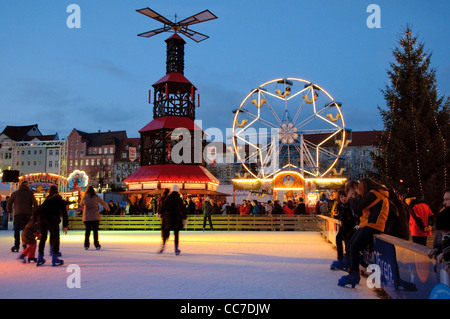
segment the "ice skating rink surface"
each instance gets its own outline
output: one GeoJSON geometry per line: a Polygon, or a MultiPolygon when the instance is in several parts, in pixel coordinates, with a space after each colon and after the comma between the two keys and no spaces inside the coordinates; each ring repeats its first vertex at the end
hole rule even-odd
{"type": "Polygon", "coordinates": [[[367,287],[366,278],[362,276],[360,284],[354,289],[338,287],[336,282],[345,272],[329,270],[331,262],[336,259],[336,249],[317,232],[267,232],[263,231],[245,232],[193,232],[185,231],[180,233],[180,256],[175,255],[172,234],[163,254],[157,254],[161,244],[160,233],[155,231],[99,231],[101,250],[94,250],[92,242],[89,250],[83,249],[84,231],[70,231],[66,234],[61,234],[61,249],[64,266],[52,267],[47,243],[45,252],[46,264],[37,268],[35,263],[24,264],[16,260],[20,253],[12,253],[10,249],[13,244],[13,231],[0,231],[0,299],[56,298],[111,299],[309,299],[378,299],[376,291],[367,287]]]}

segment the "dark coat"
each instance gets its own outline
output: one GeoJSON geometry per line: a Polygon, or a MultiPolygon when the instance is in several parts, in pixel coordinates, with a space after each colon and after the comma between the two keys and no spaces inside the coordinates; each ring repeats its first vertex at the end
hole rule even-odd
{"type": "Polygon", "coordinates": [[[39,234],[39,229],[37,224],[33,221],[30,221],[24,228],[21,235],[23,245],[29,245],[36,244],[36,237],[40,237],[39,234]]]}
{"type": "Polygon", "coordinates": [[[354,216],[350,206],[348,203],[345,203],[339,202],[336,208],[337,209],[337,213],[335,217],[337,219],[341,221],[341,227],[344,232],[348,232],[352,231],[357,224],[357,218],[354,216]]]}
{"type": "Polygon", "coordinates": [[[25,215],[31,216],[38,205],[33,193],[27,186],[21,185],[17,191],[13,192],[7,203],[7,210],[10,214],[12,212],[14,206],[14,216],[25,215]]]}
{"type": "Polygon", "coordinates": [[[186,207],[183,202],[178,192],[171,192],[167,197],[162,203],[161,207],[159,211],[161,215],[162,221],[162,226],[161,224],[162,229],[169,230],[183,230],[183,220],[187,218],[186,207]]]}
{"type": "Polygon", "coordinates": [[[44,202],[39,206],[35,213],[35,217],[36,216],[39,223],[42,223],[54,225],[58,225],[61,221],[61,216],[63,220],[63,227],[67,227],[68,225],[67,203],[59,194],[55,194],[46,198],[44,202]]]}

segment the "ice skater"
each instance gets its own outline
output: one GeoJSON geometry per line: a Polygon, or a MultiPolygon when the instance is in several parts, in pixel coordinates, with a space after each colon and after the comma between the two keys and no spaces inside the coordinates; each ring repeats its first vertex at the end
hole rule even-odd
{"type": "Polygon", "coordinates": [[[86,190],[84,195],[80,203],[80,207],[84,208],[82,219],[86,227],[85,234],[84,246],[85,250],[89,249],[90,244],[89,240],[91,231],[91,229],[93,233],[94,243],[96,250],[100,250],[101,246],[99,242],[98,230],[101,217],[99,209],[99,205],[102,205],[108,213],[110,209],[107,203],[101,198],[97,195],[93,187],[89,186],[86,190]]]}
{"type": "Polygon", "coordinates": [[[62,217],[62,230],[67,235],[68,223],[67,202],[62,198],[58,191],[58,187],[56,185],[52,185],[49,189],[46,199],[38,208],[35,213],[39,226],[41,236],[38,248],[39,256],[38,254],[37,266],[43,265],[46,261],[44,258],[44,250],[48,232],[50,233],[50,240],[52,259],[52,266],[60,266],[64,264],[64,261],[58,258],[60,247],[60,237],[59,233],[60,231],[59,226],[62,217]]]}
{"type": "Polygon", "coordinates": [[[179,192],[179,188],[176,184],[172,186],[172,191],[162,203],[159,213],[161,214],[162,221],[161,226],[162,244],[161,248],[157,253],[163,253],[166,243],[170,236],[170,231],[173,231],[174,235],[175,247],[175,254],[178,255],[180,254],[179,245],[179,231],[183,229],[185,225],[187,218],[186,206],[184,205],[183,201],[179,192]]]}
{"type": "Polygon", "coordinates": [[[28,224],[24,228],[21,235],[22,239],[22,242],[25,247],[18,259],[24,263],[37,262],[37,258],[35,258],[35,254],[37,246],[37,239],[41,239],[40,238],[39,226],[36,220],[33,217],[28,224]]]}
{"type": "Polygon", "coordinates": [[[212,214],[214,206],[214,204],[213,200],[208,197],[207,196],[202,207],[203,215],[203,231],[205,231],[206,223],[207,218],[209,223],[211,231],[213,231],[214,230],[212,222],[212,214]]]}

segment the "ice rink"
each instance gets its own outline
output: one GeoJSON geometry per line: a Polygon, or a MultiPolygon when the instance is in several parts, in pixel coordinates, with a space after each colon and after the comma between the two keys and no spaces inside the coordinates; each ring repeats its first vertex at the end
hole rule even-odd
{"type": "Polygon", "coordinates": [[[365,276],[355,289],[338,287],[337,282],[344,272],[330,270],[329,266],[336,257],[336,249],[317,232],[180,232],[181,255],[175,256],[172,235],[164,254],[157,254],[161,241],[160,232],[130,231],[100,231],[101,250],[97,251],[93,248],[86,251],[83,247],[84,231],[71,231],[66,235],[61,233],[61,248],[64,266],[52,267],[46,244],[46,264],[37,268],[35,263],[24,264],[16,260],[20,253],[12,253],[10,249],[13,244],[13,231],[0,231],[0,299],[30,298],[145,299],[341,299],[378,299],[376,291],[367,287],[365,276]]]}

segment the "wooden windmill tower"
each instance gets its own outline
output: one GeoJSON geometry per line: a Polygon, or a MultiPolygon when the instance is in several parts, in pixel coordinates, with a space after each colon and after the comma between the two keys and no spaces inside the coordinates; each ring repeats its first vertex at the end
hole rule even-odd
{"type": "MultiPolygon", "coordinates": [[[[162,28],[138,34],[139,36],[148,38],[163,32],[173,32],[174,34],[167,39],[166,74],[153,85],[153,120],[140,130],[141,140],[141,154],[140,163],[141,167],[125,180],[129,190],[151,193],[157,193],[174,184],[179,184],[182,193],[188,193],[193,194],[197,192],[208,194],[212,191],[216,191],[219,181],[207,171],[200,155],[200,163],[198,153],[203,151],[202,147],[194,151],[194,145],[202,145],[203,133],[199,127],[194,123],[196,102],[196,88],[184,75],[184,47],[186,43],[179,34],[184,35],[196,42],[204,41],[209,37],[188,28],[192,25],[218,18],[208,10],[204,11],[178,22],[172,22],[149,8],[135,10],[164,24],[162,28]],[[181,163],[176,163],[173,159],[171,152],[173,147],[178,141],[173,139],[172,132],[179,127],[189,130],[192,140],[191,160],[181,163]]],[[[149,101],[152,95],[149,91],[149,101]]]]}

